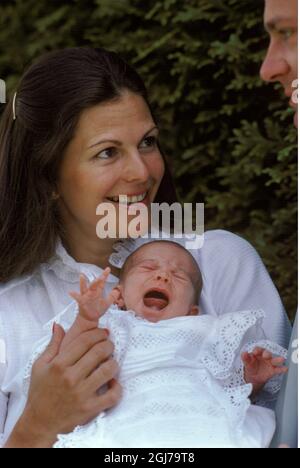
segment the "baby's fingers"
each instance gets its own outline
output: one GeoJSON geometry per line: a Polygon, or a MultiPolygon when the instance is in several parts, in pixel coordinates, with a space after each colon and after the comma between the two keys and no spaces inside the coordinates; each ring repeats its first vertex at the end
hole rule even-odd
{"type": "Polygon", "coordinates": [[[274,370],[274,375],[278,375],[285,374],[288,372],[288,367],[275,367],[274,370]]]}
{"type": "Polygon", "coordinates": [[[116,289],[114,289],[109,295],[107,299],[107,300],[110,306],[111,305],[115,303],[119,300],[120,296],[120,292],[116,289]]]}
{"type": "Polygon", "coordinates": [[[79,304],[81,301],[81,294],[78,293],[74,291],[72,291],[69,293],[70,297],[71,297],[77,301],[79,304]]]}
{"type": "Polygon", "coordinates": [[[256,357],[257,358],[262,358],[268,360],[272,358],[272,354],[268,351],[262,348],[258,347],[253,350],[252,355],[256,357]]]}
{"type": "Polygon", "coordinates": [[[104,276],[107,278],[111,273],[111,269],[112,268],[108,267],[104,270],[103,275],[104,276]]]}
{"type": "Polygon", "coordinates": [[[111,272],[111,270],[108,266],[108,268],[106,268],[100,278],[99,278],[95,280],[91,283],[90,288],[92,290],[96,290],[99,288],[103,288],[111,272]]]}
{"type": "Polygon", "coordinates": [[[283,366],[281,365],[285,362],[285,358],[281,357],[276,357],[278,358],[273,358],[271,361],[272,365],[276,367],[279,366],[283,366]]]}
{"type": "Polygon", "coordinates": [[[262,356],[264,352],[264,349],[259,347],[256,347],[252,352],[253,355],[257,357],[262,356]]]}
{"type": "Polygon", "coordinates": [[[262,355],[263,359],[267,360],[271,360],[273,357],[272,353],[266,350],[264,350],[262,355]]]}
{"type": "Polygon", "coordinates": [[[81,274],[80,277],[80,291],[82,295],[86,293],[88,290],[88,283],[87,279],[84,274],[81,274]]]}
{"type": "Polygon", "coordinates": [[[242,360],[244,364],[245,365],[249,367],[255,365],[257,361],[257,357],[250,353],[244,352],[246,353],[242,353],[242,360]]]}
{"type": "Polygon", "coordinates": [[[245,364],[249,364],[247,363],[251,362],[251,358],[248,352],[243,352],[241,356],[242,360],[245,364]]]}

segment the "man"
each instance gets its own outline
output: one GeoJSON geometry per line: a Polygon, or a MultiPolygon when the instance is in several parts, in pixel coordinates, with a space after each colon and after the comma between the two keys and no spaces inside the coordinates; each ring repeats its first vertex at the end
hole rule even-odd
{"type": "Polygon", "coordinates": [[[294,123],[297,128],[298,124],[298,115],[296,99],[296,93],[298,69],[298,0],[265,0],[265,13],[264,17],[265,27],[270,36],[270,42],[269,49],[262,66],[260,73],[263,80],[269,82],[280,82],[286,95],[290,100],[288,104],[295,109],[294,123]]]}
{"type": "MultiPolygon", "coordinates": [[[[283,87],[285,94],[289,99],[289,105],[295,110],[294,121],[294,125],[298,127],[297,85],[298,63],[298,0],[265,0],[265,12],[264,17],[265,27],[270,36],[270,43],[269,48],[260,72],[262,79],[268,82],[279,82],[283,87]]],[[[285,446],[296,448],[298,443],[297,439],[298,393],[298,357],[297,346],[298,348],[297,333],[298,321],[296,319],[292,336],[289,354],[289,372],[283,383],[282,389],[278,401],[276,410],[277,418],[277,430],[271,447],[285,446]]]]}

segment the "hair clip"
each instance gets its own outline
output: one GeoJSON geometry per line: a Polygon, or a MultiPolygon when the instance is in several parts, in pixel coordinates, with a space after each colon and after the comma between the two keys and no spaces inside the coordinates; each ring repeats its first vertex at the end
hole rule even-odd
{"type": "Polygon", "coordinates": [[[13,99],[12,107],[13,113],[13,120],[16,120],[16,101],[17,93],[15,92],[13,99]]]}

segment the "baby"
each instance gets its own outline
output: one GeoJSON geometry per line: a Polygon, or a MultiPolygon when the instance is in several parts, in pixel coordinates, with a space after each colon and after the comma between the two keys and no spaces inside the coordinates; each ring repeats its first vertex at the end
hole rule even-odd
{"type": "MultiPolygon", "coordinates": [[[[80,279],[80,294],[71,291],[70,295],[79,303],[79,313],[62,346],[66,346],[80,334],[98,326],[100,318],[114,302],[124,311],[133,310],[136,315],[154,323],[182,316],[199,315],[200,311],[198,304],[202,288],[202,276],[198,264],[190,253],[179,244],[165,241],[160,242],[156,241],[142,246],[127,259],[122,270],[119,286],[113,290],[106,300],[103,296],[103,292],[106,281],[110,273],[110,268],[106,269],[101,277],[88,286],[83,275],[80,279]]],[[[286,368],[282,366],[285,358],[273,358],[271,353],[265,350],[256,348],[252,353],[243,353],[242,357],[245,368],[245,382],[253,385],[253,393],[258,393],[273,376],[288,372],[286,368]]]]}
{"type": "MultiPolygon", "coordinates": [[[[76,300],[71,316],[64,325],[70,329],[62,342],[62,348],[68,345],[82,333],[98,326],[104,326],[110,330],[112,340],[115,344],[115,356],[121,367],[119,379],[123,387],[123,398],[118,406],[99,416],[91,423],[76,429],[72,434],[60,435],[55,447],[267,447],[271,440],[275,427],[273,412],[250,404],[249,396],[258,394],[268,382],[287,371],[283,365],[286,353],[278,346],[258,339],[264,338],[261,325],[264,315],[261,311],[249,311],[226,314],[220,318],[202,315],[198,305],[202,287],[202,276],[197,263],[191,254],[179,244],[168,241],[155,241],[142,246],[128,258],[122,270],[119,285],[105,298],[104,289],[111,269],[106,269],[101,277],[89,285],[83,275],[80,279],[80,293],[69,293],[76,300]],[[273,350],[280,357],[273,357],[273,350]]],[[[279,388],[275,385],[274,392],[279,388]]]]}
{"type": "Polygon", "coordinates": [[[88,287],[83,274],[80,279],[80,294],[71,291],[70,295],[79,303],[79,313],[74,324],[68,334],[63,345],[67,345],[81,333],[94,327],[98,327],[99,319],[112,304],[117,304],[124,311],[133,310],[136,315],[154,323],[161,321],[183,316],[198,315],[199,311],[198,303],[202,288],[202,276],[198,265],[191,254],[178,243],[164,241],[157,241],[146,244],[129,256],[122,269],[119,284],[106,299],[102,296],[106,281],[110,273],[110,268],[106,269],[101,277],[95,281],[88,287]]]}

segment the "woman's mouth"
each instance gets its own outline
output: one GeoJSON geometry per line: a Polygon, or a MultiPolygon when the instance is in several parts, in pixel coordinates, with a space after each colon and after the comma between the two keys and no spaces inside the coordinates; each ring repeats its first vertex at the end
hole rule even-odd
{"type": "Polygon", "coordinates": [[[138,203],[141,203],[145,202],[148,196],[149,192],[148,191],[138,195],[128,196],[130,195],[122,195],[111,197],[107,197],[107,201],[121,205],[130,205],[138,203]]]}
{"type": "Polygon", "coordinates": [[[152,289],[144,295],[144,304],[146,307],[156,311],[160,311],[166,308],[170,302],[169,298],[168,293],[159,289],[152,289]]]}

